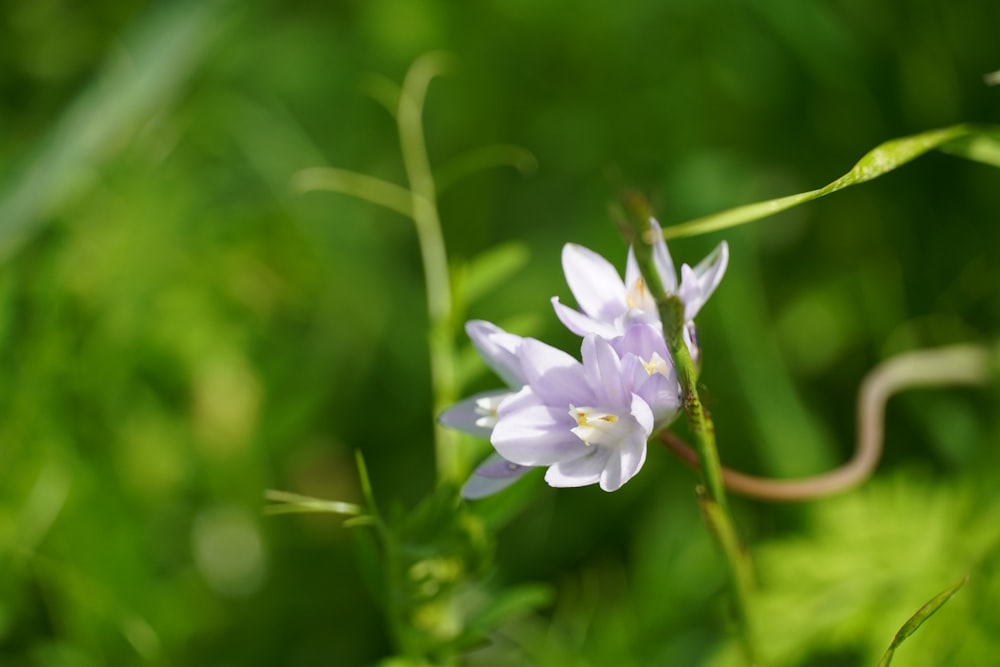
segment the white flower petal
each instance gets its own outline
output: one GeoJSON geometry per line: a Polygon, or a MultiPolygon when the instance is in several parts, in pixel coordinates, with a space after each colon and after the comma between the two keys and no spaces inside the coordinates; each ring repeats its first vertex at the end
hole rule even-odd
{"type": "Polygon", "coordinates": [[[630,289],[641,276],[641,272],[635,255],[633,246],[630,246],[628,251],[625,275],[625,285],[627,289],[630,289]]]}
{"type": "Polygon", "coordinates": [[[670,255],[659,224],[655,219],[650,219],[651,227],[651,231],[655,238],[653,249],[653,258],[654,264],[667,294],[671,294],[676,293],[678,288],[676,270],[672,259],[670,255]]]}
{"type": "Polygon", "coordinates": [[[549,467],[545,475],[545,480],[551,487],[581,487],[599,482],[603,471],[607,463],[609,453],[605,450],[594,448],[586,456],[570,461],[559,463],[549,467]]]}
{"type": "Polygon", "coordinates": [[[682,280],[679,295],[685,306],[685,321],[693,320],[702,307],[720,283],[727,267],[729,256],[728,245],[724,240],[693,269],[686,265],[682,266],[681,273],[682,280]]]}
{"type": "Polygon", "coordinates": [[[506,401],[501,407],[498,420],[490,439],[497,452],[507,460],[525,466],[547,466],[562,461],[572,460],[588,454],[589,449],[570,431],[574,424],[565,407],[555,408],[542,404],[530,388],[526,387],[515,397],[506,401]]]}
{"type": "Polygon", "coordinates": [[[638,424],[642,441],[644,443],[652,433],[654,422],[654,417],[650,406],[638,395],[633,393],[631,397],[631,414],[636,420],[638,424]]]}
{"type": "Polygon", "coordinates": [[[488,496],[500,491],[510,486],[533,468],[525,466],[521,466],[508,461],[498,454],[494,452],[481,464],[477,467],[473,474],[463,487],[462,496],[467,499],[476,499],[488,496]]]}
{"type": "Polygon", "coordinates": [[[584,339],[581,350],[584,370],[586,376],[597,395],[598,403],[602,405],[607,404],[617,410],[624,408],[627,404],[620,359],[610,344],[605,339],[591,335],[584,339]]]}
{"type": "Polygon", "coordinates": [[[681,265],[681,284],[678,292],[678,296],[684,305],[685,311],[685,321],[691,321],[690,313],[697,314],[706,301],[702,296],[698,279],[692,268],[686,264],[681,265]]]}
{"type": "Polygon", "coordinates": [[[519,359],[517,353],[522,337],[507,332],[492,323],[481,320],[471,320],[465,324],[466,333],[484,361],[510,387],[517,388],[525,384],[519,359]]]}
{"type": "Polygon", "coordinates": [[[681,403],[681,388],[675,377],[668,377],[658,374],[654,374],[646,379],[635,391],[651,409],[654,417],[654,430],[658,430],[667,426],[677,417],[681,403]]]}
{"type": "Polygon", "coordinates": [[[630,325],[622,338],[614,342],[615,348],[623,358],[626,353],[631,353],[648,361],[655,354],[666,360],[670,359],[663,334],[662,327],[658,321],[654,324],[641,322],[630,325]]]}
{"type": "Polygon", "coordinates": [[[504,397],[513,396],[514,392],[507,390],[494,390],[478,393],[462,400],[449,408],[439,415],[438,421],[441,425],[451,428],[476,436],[488,439],[492,430],[492,426],[485,426],[490,422],[489,415],[484,413],[482,406],[484,404],[483,399],[487,399],[491,402],[498,401],[504,397]]]}
{"type": "MultiPolygon", "coordinates": [[[[461,492],[462,497],[468,500],[475,500],[490,496],[503,490],[512,485],[519,480],[522,475],[515,476],[507,478],[494,478],[480,477],[474,473],[466,482],[463,486],[461,492]]],[[[524,467],[524,471],[530,471],[531,468],[524,467]]]]}
{"type": "Polygon", "coordinates": [[[683,330],[683,335],[685,343],[688,349],[694,365],[696,369],[700,368],[701,359],[700,358],[700,348],[698,343],[696,326],[693,321],[689,321],[683,330]]]}
{"type": "Polygon", "coordinates": [[[610,456],[605,467],[602,471],[600,477],[600,487],[605,491],[611,492],[617,490],[629,480],[640,470],[644,463],[646,455],[646,439],[638,429],[627,440],[622,442],[618,450],[610,456]]]}
{"type": "Polygon", "coordinates": [[[584,247],[574,244],[565,244],[562,254],[562,263],[567,282],[581,310],[590,317],[605,321],[611,321],[622,314],[628,309],[626,297],[626,288],[615,268],[602,256],[584,247]]]}
{"type": "Polygon", "coordinates": [[[575,334],[582,337],[590,334],[594,334],[611,339],[619,334],[613,323],[596,320],[588,316],[570,308],[559,302],[558,297],[552,297],[552,305],[559,320],[571,331],[575,334]]]}
{"type": "Polygon", "coordinates": [[[586,381],[582,365],[575,359],[563,351],[531,338],[525,338],[520,348],[521,363],[526,382],[545,404],[556,406],[567,406],[571,403],[585,403],[591,400],[592,396],[586,381]]]}

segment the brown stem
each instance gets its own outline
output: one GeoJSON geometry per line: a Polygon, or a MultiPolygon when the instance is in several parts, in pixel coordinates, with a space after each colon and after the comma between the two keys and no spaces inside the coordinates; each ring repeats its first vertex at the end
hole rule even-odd
{"type": "MultiPolygon", "coordinates": [[[[885,405],[891,396],[905,389],[922,386],[966,385],[985,384],[993,377],[990,351],[985,346],[960,345],[951,347],[905,353],[882,362],[867,375],[859,390],[856,452],[846,464],[826,473],[787,480],[752,476],[722,467],[722,479],[726,487],[735,493],[757,499],[779,502],[799,501],[831,495],[856,485],[869,477],[879,462],[883,447],[885,405]]],[[[668,430],[658,436],[667,448],[696,469],[698,461],[696,451],[668,430]]]]}

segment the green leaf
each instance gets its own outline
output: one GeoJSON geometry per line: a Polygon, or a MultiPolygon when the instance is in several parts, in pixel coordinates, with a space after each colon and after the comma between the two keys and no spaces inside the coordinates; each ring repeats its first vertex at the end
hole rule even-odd
{"type": "Polygon", "coordinates": [[[401,87],[391,79],[383,75],[375,73],[372,73],[365,76],[361,82],[361,87],[362,91],[385,108],[394,119],[396,117],[401,91],[401,87]]]}
{"type": "Polygon", "coordinates": [[[860,159],[849,172],[823,187],[806,192],[741,206],[664,228],[663,233],[665,239],[699,235],[748,223],[773,215],[848,187],[872,180],[889,172],[931,150],[938,149],[969,159],[1000,167],[1000,128],[992,127],[979,128],[962,124],[888,141],[876,147],[860,159]]]}
{"type": "Polygon", "coordinates": [[[953,155],[993,166],[1000,167],[1000,132],[980,134],[951,141],[941,146],[940,150],[953,155]]]}
{"type": "Polygon", "coordinates": [[[922,624],[956,594],[961,587],[967,582],[968,577],[966,576],[937,595],[924,605],[912,616],[906,622],[896,634],[890,646],[880,661],[878,667],[889,667],[893,657],[895,649],[917,630],[922,624]]]}
{"type": "Polygon", "coordinates": [[[283,491],[270,489],[265,492],[265,498],[277,504],[264,506],[264,513],[270,515],[293,513],[331,513],[359,517],[363,512],[363,508],[357,504],[345,502],[325,500],[283,491]]]}
{"type": "Polygon", "coordinates": [[[377,521],[381,521],[380,515],[377,508],[371,483],[363,456],[361,450],[355,450],[356,465],[358,470],[360,484],[363,496],[368,507],[372,515],[377,521]]]}
{"type": "Polygon", "coordinates": [[[310,167],[297,172],[293,177],[293,187],[300,192],[320,190],[342,193],[393,210],[408,218],[413,218],[413,196],[406,188],[387,181],[350,170],[326,167],[310,167]]]}

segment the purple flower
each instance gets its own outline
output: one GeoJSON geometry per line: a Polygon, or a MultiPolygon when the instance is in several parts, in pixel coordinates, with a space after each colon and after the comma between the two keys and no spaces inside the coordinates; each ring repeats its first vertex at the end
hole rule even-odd
{"type": "Polygon", "coordinates": [[[462,401],[440,415],[440,423],[472,434],[490,437],[496,451],[479,466],[462,489],[463,497],[475,499],[503,490],[534,467],[547,467],[546,482],[561,487],[598,484],[607,491],[616,490],[638,472],[645,459],[647,439],[656,431],[671,423],[680,406],[680,388],[663,339],[654,325],[636,323],[612,343],[591,334],[582,341],[582,363],[566,353],[533,339],[514,336],[487,322],[474,321],[467,324],[467,332],[486,363],[509,382],[513,389],[483,392],[462,401]]]}
{"type": "Polygon", "coordinates": [[[649,381],[654,375],[662,375],[658,361],[646,362],[629,350],[621,356],[610,343],[599,336],[587,335],[582,344],[582,363],[564,352],[533,339],[524,339],[518,349],[526,384],[521,390],[500,404],[491,440],[498,453],[507,461],[523,466],[548,467],[545,478],[551,486],[572,487],[598,484],[606,491],[617,490],[640,470],[645,460],[647,439],[653,434],[657,420],[655,411],[676,413],[678,391],[674,391],[670,409],[652,405],[639,393],[644,391],[654,402],[662,395],[649,381]]]}
{"type": "Polygon", "coordinates": [[[681,388],[677,378],[673,362],[659,327],[653,324],[637,323],[629,327],[623,336],[613,339],[610,343],[622,360],[622,371],[629,386],[652,408],[655,420],[654,433],[669,425],[679,413],[681,402],[681,388]]]}
{"type": "MultiPolygon", "coordinates": [[[[474,471],[462,492],[466,498],[478,498],[503,489],[534,467],[547,467],[545,478],[551,486],[570,487],[598,484],[606,491],[617,490],[640,470],[645,460],[647,440],[677,417],[681,403],[681,390],[664,336],[657,305],[640,273],[633,249],[629,251],[624,282],[607,259],[581,246],[566,244],[562,256],[566,280],[581,310],[577,311],[551,299],[557,316],[571,331],[583,337],[580,360],[539,341],[513,335],[486,321],[471,321],[465,326],[469,336],[486,363],[506,382],[509,388],[479,393],[460,402],[440,415],[441,424],[489,438],[496,451],[474,471]]],[[[725,241],[694,268],[682,264],[679,279],[656,220],[650,221],[657,238],[653,246],[653,266],[668,295],[676,296],[684,306],[684,338],[697,364],[699,356],[693,320],[721,281],[728,263],[728,247],[725,241]]]]}
{"type": "MultiPolygon", "coordinates": [[[[623,335],[632,323],[659,323],[660,319],[655,301],[640,273],[633,249],[629,250],[624,282],[610,262],[597,253],[576,244],[568,244],[563,248],[562,261],[566,280],[581,311],[567,307],[553,296],[552,303],[558,317],[565,326],[578,335],[596,334],[610,340],[623,335]]],[[[728,262],[728,245],[724,241],[694,268],[682,264],[680,284],[659,225],[651,219],[652,229],[657,238],[653,248],[653,258],[656,271],[668,295],[676,295],[684,305],[684,322],[690,324],[721,281],[728,262]]],[[[698,356],[691,325],[685,327],[685,338],[693,356],[698,356]]]]}
{"type": "MultiPolygon", "coordinates": [[[[523,338],[509,333],[488,321],[474,320],[466,323],[466,331],[477,351],[490,368],[507,383],[509,388],[482,392],[465,399],[448,409],[439,416],[439,424],[480,437],[489,438],[496,423],[498,406],[508,397],[525,384],[520,361],[517,356],[523,338]]],[[[480,498],[497,492],[511,485],[532,468],[507,461],[497,454],[493,454],[477,468],[462,489],[462,496],[471,499],[480,498]]]]}

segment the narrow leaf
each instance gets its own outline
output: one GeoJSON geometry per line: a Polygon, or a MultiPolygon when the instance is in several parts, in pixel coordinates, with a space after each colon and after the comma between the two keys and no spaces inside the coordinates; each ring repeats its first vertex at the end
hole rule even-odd
{"type": "Polygon", "coordinates": [[[373,516],[378,519],[379,515],[366,465],[362,454],[360,450],[355,450],[355,455],[361,489],[365,501],[373,516]]]}
{"type": "Polygon", "coordinates": [[[966,576],[937,595],[924,605],[911,617],[904,624],[896,634],[891,644],[879,663],[878,667],[889,667],[893,657],[895,649],[917,630],[922,624],[956,594],[961,587],[967,582],[968,577],[966,576]]]}
{"type": "Polygon", "coordinates": [[[362,79],[361,84],[362,91],[384,107],[394,119],[396,116],[401,91],[400,87],[392,80],[384,75],[373,73],[366,76],[362,79]]]}
{"type": "Polygon", "coordinates": [[[266,499],[280,504],[265,506],[264,513],[270,515],[294,513],[329,513],[353,516],[358,516],[362,514],[364,508],[353,503],[325,500],[293,493],[277,490],[268,490],[264,493],[266,499]]]}
{"type": "Polygon", "coordinates": [[[931,150],[957,138],[973,134],[974,130],[965,124],[922,133],[888,141],[870,151],[846,174],[820,190],[821,196],[836,191],[851,185],[866,182],[885,174],[931,150]]]}
{"type": "Polygon", "coordinates": [[[963,124],[888,141],[878,146],[860,159],[849,172],[823,187],[801,193],[741,206],[664,228],[662,233],[666,239],[697,235],[749,223],[819,198],[850,186],[866,182],[885,174],[931,150],[938,149],[969,159],[1000,166],[1000,142],[997,138],[1000,129],[995,127],[977,128],[963,124]]]}
{"type": "Polygon", "coordinates": [[[343,169],[324,167],[305,168],[293,176],[293,187],[297,190],[303,192],[322,190],[337,192],[376,204],[397,212],[408,218],[413,218],[413,199],[410,191],[403,187],[368,175],[343,169]]]}
{"type": "Polygon", "coordinates": [[[942,151],[953,155],[993,166],[1000,167],[1000,132],[993,132],[957,139],[940,146],[942,151]]]}

